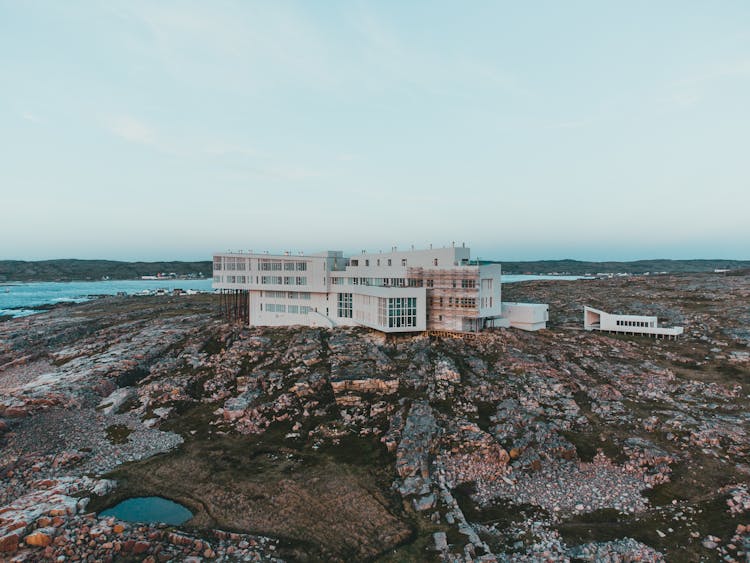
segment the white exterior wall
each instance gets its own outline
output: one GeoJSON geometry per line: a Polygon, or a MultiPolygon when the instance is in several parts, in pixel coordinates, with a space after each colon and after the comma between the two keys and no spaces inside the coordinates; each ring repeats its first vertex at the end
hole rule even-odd
{"type": "Polygon", "coordinates": [[[256,290],[250,290],[250,324],[256,326],[283,326],[294,325],[330,327],[332,323],[326,321],[326,309],[329,307],[326,293],[310,293],[310,299],[293,299],[276,297],[269,294],[271,290],[260,291],[256,290]],[[272,310],[276,306],[283,306],[285,310],[283,312],[272,310]],[[309,313],[298,312],[304,310],[303,307],[310,307],[309,313]],[[297,308],[290,310],[290,306],[297,308]]]}
{"type": "Polygon", "coordinates": [[[642,334],[656,336],[669,336],[676,337],[684,332],[683,327],[658,327],[658,320],[657,316],[627,315],[612,314],[586,306],[584,308],[584,330],[597,330],[635,334],[642,334]]]}
{"type": "Polygon", "coordinates": [[[488,317],[499,316],[502,314],[502,300],[501,279],[502,269],[500,264],[491,264],[479,266],[479,289],[478,298],[479,316],[484,318],[488,317]]]}
{"type": "Polygon", "coordinates": [[[623,315],[610,314],[606,313],[601,316],[600,325],[600,329],[605,330],[619,330],[623,328],[655,328],[657,325],[657,317],[653,316],[623,315]],[[647,327],[639,327],[634,324],[624,325],[618,325],[618,320],[627,323],[645,323],[647,327]]]}
{"type": "Polygon", "coordinates": [[[507,319],[512,327],[530,331],[540,330],[545,328],[549,319],[549,308],[547,304],[536,304],[508,302],[502,304],[502,316],[507,319]]]}
{"type": "Polygon", "coordinates": [[[468,264],[470,257],[470,249],[465,247],[451,247],[420,250],[396,251],[377,253],[364,253],[351,256],[349,262],[356,262],[356,265],[352,263],[352,267],[386,268],[390,266],[387,260],[391,260],[390,267],[448,268],[468,264]]]}
{"type": "Polygon", "coordinates": [[[355,323],[361,325],[388,332],[409,332],[426,330],[426,290],[422,288],[389,288],[360,286],[353,295],[354,300],[353,315],[355,323]],[[388,326],[388,300],[394,298],[414,298],[416,302],[416,321],[414,327],[404,326],[388,326]],[[379,310],[381,299],[385,299],[386,317],[382,319],[379,310]]]}
{"type": "MultiPolygon", "coordinates": [[[[327,293],[330,284],[329,272],[337,256],[327,256],[334,253],[307,256],[289,255],[250,255],[238,253],[214,254],[214,289],[276,290],[318,292],[327,293]],[[280,270],[263,269],[265,264],[271,262],[282,265],[280,270]],[[217,260],[221,260],[221,270],[216,270],[217,260]],[[231,269],[232,265],[242,265],[242,269],[231,269]],[[296,265],[303,263],[305,269],[297,269],[296,265]],[[293,270],[286,269],[288,264],[296,267],[293,270]],[[280,283],[268,278],[281,278],[280,283]],[[305,283],[297,283],[298,278],[305,283]],[[239,280],[244,277],[244,281],[239,280]]],[[[339,259],[343,264],[343,255],[339,259]]]]}

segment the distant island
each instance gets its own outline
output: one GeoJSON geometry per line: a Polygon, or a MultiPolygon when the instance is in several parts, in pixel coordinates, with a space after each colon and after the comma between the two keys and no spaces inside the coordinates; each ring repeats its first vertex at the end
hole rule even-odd
{"type": "Polygon", "coordinates": [[[521,261],[496,261],[503,265],[503,274],[540,274],[579,275],[603,273],[628,273],[632,274],[657,273],[690,273],[713,272],[717,270],[726,270],[730,273],[750,270],[750,260],[700,259],[677,260],[663,259],[656,259],[632,261],[613,261],[597,262],[563,259],[559,260],[521,261]]]}
{"type": "MultiPolygon", "coordinates": [[[[203,278],[212,276],[212,261],[193,261],[133,262],[101,260],[57,259],[37,261],[0,260],[0,282],[69,281],[89,281],[105,279],[118,280],[139,279],[145,276],[170,275],[181,278],[203,278]]],[[[695,259],[689,260],[677,260],[659,259],[624,262],[613,261],[596,262],[563,259],[557,260],[523,261],[481,261],[485,263],[502,263],[504,274],[558,274],[577,275],[605,273],[628,273],[633,274],[654,273],[696,273],[726,270],[730,273],[750,273],[750,260],[695,259]]]]}
{"type": "Polygon", "coordinates": [[[187,262],[179,261],[149,262],[132,262],[101,260],[56,259],[58,260],[26,261],[0,260],[0,282],[71,281],[90,281],[106,279],[117,280],[139,279],[145,276],[156,276],[160,275],[170,277],[198,279],[212,276],[212,263],[208,261],[187,262]]]}

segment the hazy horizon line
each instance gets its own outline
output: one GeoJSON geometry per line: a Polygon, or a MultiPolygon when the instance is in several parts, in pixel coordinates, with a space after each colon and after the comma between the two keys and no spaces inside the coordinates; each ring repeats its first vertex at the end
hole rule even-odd
{"type": "MultiPolygon", "coordinates": [[[[676,262],[699,261],[750,262],[750,258],[706,258],[702,257],[684,258],[674,258],[662,257],[627,259],[588,259],[567,257],[563,258],[493,259],[482,257],[475,257],[471,260],[502,263],[507,262],[560,262],[565,261],[599,263],[615,262],[628,263],[650,261],[671,261],[676,262]]],[[[34,259],[0,258],[0,262],[23,262],[27,263],[59,261],[99,261],[129,263],[138,263],[179,262],[183,263],[196,262],[212,262],[212,256],[201,258],[193,258],[133,259],[107,258],[48,258],[34,259]]],[[[345,257],[355,256],[359,253],[345,254],[345,257]]],[[[314,253],[304,253],[303,256],[312,256],[314,253]]],[[[271,253],[271,255],[283,255],[283,253],[271,253]]]]}

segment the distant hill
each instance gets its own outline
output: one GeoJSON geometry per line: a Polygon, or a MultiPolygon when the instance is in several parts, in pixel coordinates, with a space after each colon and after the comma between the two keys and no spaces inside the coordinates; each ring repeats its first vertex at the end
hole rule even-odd
{"type": "Polygon", "coordinates": [[[187,262],[176,261],[164,262],[127,262],[103,260],[92,260],[60,259],[58,260],[32,261],[18,261],[0,260],[0,282],[15,281],[25,282],[32,281],[70,281],[99,280],[106,276],[110,279],[137,279],[143,276],[161,273],[169,274],[173,273],[179,276],[193,276],[197,277],[201,274],[206,277],[212,275],[212,265],[211,261],[187,262]]]}
{"type": "Polygon", "coordinates": [[[662,259],[644,260],[625,262],[610,261],[604,262],[593,262],[565,259],[561,260],[549,260],[524,262],[498,261],[503,267],[503,273],[510,274],[543,274],[552,273],[577,275],[603,273],[614,273],[625,272],[633,274],[651,272],[685,273],[690,272],[712,272],[716,269],[727,269],[734,271],[750,268],[750,260],[731,260],[709,259],[676,260],[662,259]]]}
{"type": "MultiPolygon", "coordinates": [[[[21,282],[36,281],[70,281],[99,280],[106,276],[110,279],[137,279],[142,276],[163,273],[181,276],[210,277],[212,273],[212,263],[208,261],[186,262],[177,261],[163,262],[130,262],[99,260],[60,259],[41,261],[0,261],[0,282],[17,281],[21,282]]],[[[644,260],[628,262],[590,262],[565,259],[521,262],[515,261],[500,261],[506,274],[531,274],[564,273],[573,275],[626,272],[630,273],[661,272],[677,273],[690,272],[712,272],[716,269],[728,269],[733,273],[747,272],[750,267],[750,261],[728,260],[644,260]]],[[[481,263],[495,263],[488,260],[481,263]]]]}

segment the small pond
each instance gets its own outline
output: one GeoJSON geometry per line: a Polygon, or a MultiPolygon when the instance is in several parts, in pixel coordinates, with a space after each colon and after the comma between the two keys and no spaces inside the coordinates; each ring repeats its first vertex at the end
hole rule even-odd
{"type": "Polygon", "coordinates": [[[177,503],[161,497],[137,497],[125,500],[114,506],[101,512],[100,516],[106,517],[111,516],[124,521],[146,523],[153,523],[160,522],[173,525],[179,525],[191,519],[193,515],[188,509],[177,503]]]}

